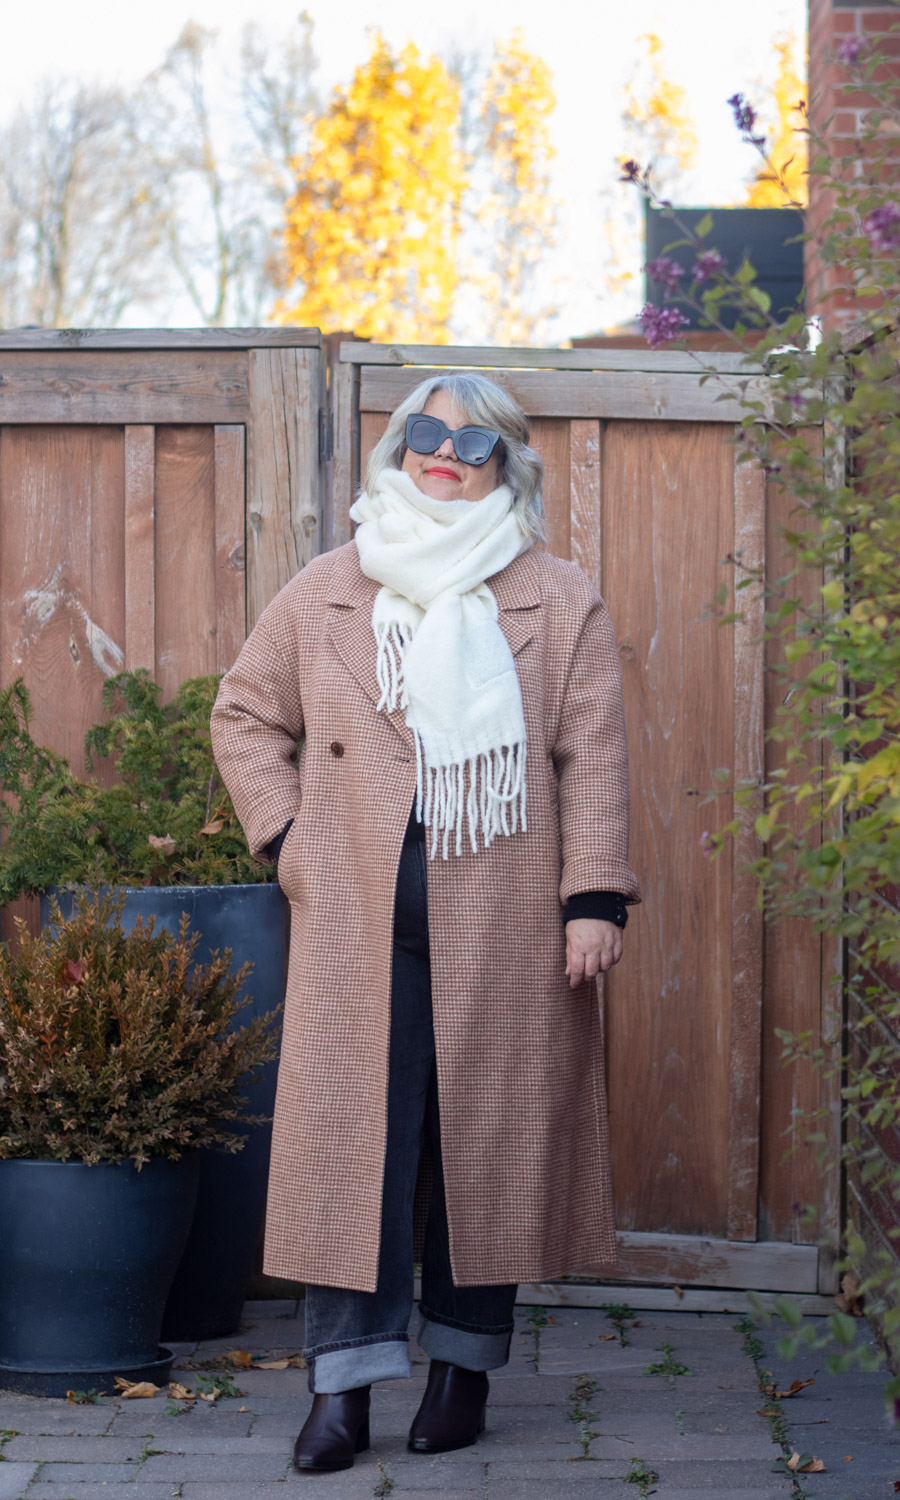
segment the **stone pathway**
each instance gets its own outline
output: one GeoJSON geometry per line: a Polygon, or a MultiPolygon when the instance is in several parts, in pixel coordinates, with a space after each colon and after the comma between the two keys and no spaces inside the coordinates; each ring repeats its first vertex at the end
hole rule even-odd
{"type": "MultiPolygon", "coordinates": [[[[349,1471],[332,1475],[298,1475],[291,1467],[292,1444],[310,1402],[304,1369],[231,1371],[240,1394],[167,1415],[168,1396],[83,1405],[0,1394],[0,1500],[283,1500],[285,1484],[311,1500],[435,1500],[436,1495],[497,1500],[670,1496],[675,1500],[762,1500],[813,1496],[828,1500],[885,1500],[900,1487],[900,1440],[883,1421],[880,1375],[831,1377],[808,1362],[784,1368],[775,1359],[770,1335],[754,1346],[735,1314],[639,1313],[621,1325],[621,1338],[603,1310],[518,1308],[511,1364],[493,1375],[486,1432],[475,1447],[430,1458],[409,1453],[405,1438],[425,1381],[427,1360],[413,1342],[413,1381],[384,1384],[373,1390],[372,1447],[349,1471]],[[825,1458],[828,1472],[792,1478],[772,1470],[783,1451],[762,1408],[756,1365],[773,1369],[781,1386],[814,1373],[816,1384],[780,1406],[787,1446],[825,1458]]],[[[228,1340],[180,1347],[175,1377],[190,1387],[208,1366],[236,1347],[273,1357],[296,1353],[302,1345],[302,1303],[247,1303],[240,1332],[228,1340]]]]}

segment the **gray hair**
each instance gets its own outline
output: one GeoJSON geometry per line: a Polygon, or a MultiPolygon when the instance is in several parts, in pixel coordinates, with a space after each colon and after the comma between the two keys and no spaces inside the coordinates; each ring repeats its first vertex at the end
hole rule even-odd
{"type": "Polygon", "coordinates": [[[498,449],[500,482],[508,484],[513,493],[513,509],[523,533],[532,543],[545,538],[542,492],[543,463],[539,454],[529,446],[530,428],[528,420],[518,403],[494,381],[477,372],[437,374],[421,382],[393,411],[385,432],[368,457],[365,485],[370,491],[385,468],[401,468],[406,449],[405,435],[407,416],[421,412],[437,392],[446,391],[466,422],[499,431],[501,440],[498,449]]]}

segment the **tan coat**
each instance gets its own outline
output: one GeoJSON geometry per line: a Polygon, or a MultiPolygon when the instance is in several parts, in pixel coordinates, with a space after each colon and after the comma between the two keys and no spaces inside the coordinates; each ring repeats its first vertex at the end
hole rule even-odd
{"type": "MultiPolygon", "coordinates": [[[[561,903],[582,890],[614,889],[639,902],[639,885],[628,863],[628,781],[619,660],[605,603],[578,567],[531,548],[489,581],[519,671],[527,728],[527,830],[428,864],[428,907],[441,1127],[453,1276],[457,1285],[522,1282],[614,1269],[615,1250],[601,1025],[595,982],[568,988],[561,903]]],[[[379,585],[362,574],[353,542],[311,561],[267,606],[221,685],[211,720],[214,753],[254,856],[267,863],[260,850],[296,815],[279,858],[279,879],[291,905],[291,945],[269,1185],[264,1269],[268,1274],[368,1291],[376,1287],[386,1126],[393,902],[400,851],[415,790],[415,759],[403,711],[377,712],[376,651],[370,611],[379,585]],[[299,768],[291,756],[302,737],[299,768]]]]}

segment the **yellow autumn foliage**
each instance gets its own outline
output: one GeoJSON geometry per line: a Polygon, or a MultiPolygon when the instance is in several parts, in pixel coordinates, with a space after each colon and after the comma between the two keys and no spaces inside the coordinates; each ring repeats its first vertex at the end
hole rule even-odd
{"type": "Polygon", "coordinates": [[[749,207],[782,207],[791,199],[804,205],[808,202],[807,181],[807,138],[803,130],[805,123],[803,112],[797,108],[798,101],[806,101],[806,84],[796,71],[794,61],[796,46],[793,33],[786,33],[776,39],[774,45],[779,62],[773,91],[777,120],[767,152],[772,165],[778,169],[788,190],[787,197],[776,176],[763,165],[748,190],[745,201],[749,207]]]}
{"type": "Polygon", "coordinates": [[[464,109],[460,80],[438,57],[424,57],[412,43],[397,53],[376,33],[368,59],[357,68],[349,85],[335,90],[326,113],[311,125],[309,150],[292,164],[297,188],[287,204],[282,259],[283,296],[274,313],[278,322],[351,330],[361,336],[388,342],[449,342],[451,318],[475,326],[479,341],[530,343],[547,311],[532,283],[540,261],[553,236],[553,209],[549,195],[550,120],[555,104],[549,68],[526,50],[521,34],[514,32],[508,43],[497,43],[481,86],[469,75],[464,109]]]}
{"type": "Polygon", "coordinates": [[[457,250],[465,175],[458,142],[459,84],[438,58],[423,58],[411,42],[396,56],[380,34],[374,37],[371,55],[356,71],[349,86],[335,90],[329,110],[314,124],[309,156],[294,163],[298,188],[287,205],[284,250],[286,277],[304,287],[298,300],[277,306],[276,321],[334,329],[353,329],[358,335],[385,341],[445,342],[457,281],[457,250]]]}

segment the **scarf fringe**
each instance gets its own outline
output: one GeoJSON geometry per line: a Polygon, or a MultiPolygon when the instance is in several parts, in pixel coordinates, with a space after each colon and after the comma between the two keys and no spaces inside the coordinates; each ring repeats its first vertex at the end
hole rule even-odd
{"type": "MultiPolygon", "coordinates": [[[[433,861],[440,841],[443,859],[448,859],[451,834],[455,836],[455,854],[461,855],[464,827],[473,853],[478,851],[477,833],[480,827],[485,849],[499,833],[508,835],[527,830],[525,768],[527,745],[525,741],[473,755],[464,761],[440,766],[427,765],[420,734],[413,730],[416,753],[416,815],[432,833],[430,857],[433,861]]],[[[380,624],[376,631],[377,650],[376,673],[381,694],[377,709],[389,711],[409,707],[403,668],[405,653],[414,635],[412,630],[395,620],[380,624]]]]}
{"type": "Polygon", "coordinates": [[[379,626],[376,632],[377,649],[376,674],[381,693],[377,708],[393,712],[398,706],[405,709],[408,705],[408,701],[403,672],[403,663],[405,652],[412,639],[412,631],[403,628],[396,620],[379,626]]]}
{"type": "Polygon", "coordinates": [[[467,830],[472,851],[478,852],[477,834],[480,827],[485,849],[499,833],[508,835],[527,830],[525,766],[527,746],[525,741],[471,757],[465,761],[438,767],[426,765],[419,735],[414,733],[416,748],[417,788],[416,808],[418,817],[432,833],[430,858],[434,860],[440,840],[443,859],[448,859],[451,834],[455,835],[455,854],[461,855],[464,826],[467,830]]]}

